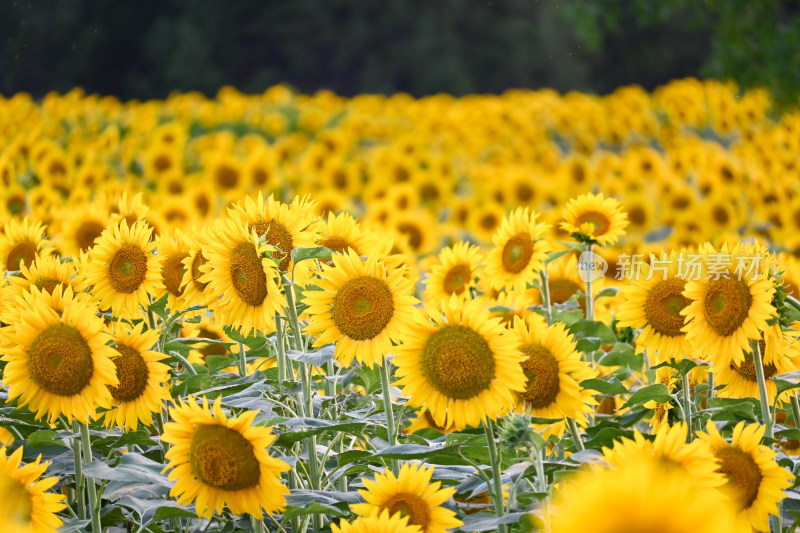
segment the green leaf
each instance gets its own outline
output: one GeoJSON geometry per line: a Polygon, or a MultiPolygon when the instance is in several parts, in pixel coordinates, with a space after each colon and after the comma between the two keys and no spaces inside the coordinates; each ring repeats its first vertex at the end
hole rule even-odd
{"type": "Polygon", "coordinates": [[[750,398],[726,398],[714,397],[707,401],[708,408],[704,411],[710,411],[712,420],[719,421],[725,420],[738,421],[742,420],[757,421],[758,419],[755,413],[760,411],[760,405],[757,400],[750,398]]]}
{"type": "Polygon", "coordinates": [[[329,345],[322,347],[318,352],[303,352],[295,350],[287,350],[286,355],[292,360],[313,365],[314,366],[320,367],[329,361],[334,357],[335,348],[334,345],[329,345]]]}
{"type": "Polygon", "coordinates": [[[373,456],[378,456],[393,459],[418,459],[429,458],[438,455],[454,454],[462,445],[443,446],[437,447],[433,445],[403,444],[399,444],[394,446],[390,446],[373,454],[373,456]]]}
{"type": "Polygon", "coordinates": [[[374,425],[374,423],[365,420],[361,421],[352,420],[348,421],[336,421],[299,417],[276,422],[275,418],[269,420],[264,423],[272,424],[281,428],[286,427],[293,428],[293,430],[284,431],[279,434],[277,440],[277,444],[288,447],[305,438],[325,432],[331,431],[342,432],[349,434],[357,435],[368,425],[374,425]]]}
{"type": "Polygon", "coordinates": [[[791,389],[800,388],[800,382],[796,382],[780,379],[773,378],[769,381],[771,381],[776,385],[777,389],[777,395],[780,396],[780,394],[786,391],[791,389]]]}
{"type": "Polygon", "coordinates": [[[295,264],[305,260],[314,259],[330,259],[332,255],[333,251],[326,247],[321,246],[317,247],[306,247],[294,248],[291,252],[291,257],[295,264]]]}
{"type": "Polygon", "coordinates": [[[790,428],[774,432],[776,437],[782,437],[788,440],[800,440],[800,429],[794,428],[790,428]]]}
{"type": "Polygon", "coordinates": [[[61,439],[56,439],[56,432],[51,430],[37,430],[30,434],[26,440],[26,447],[60,446],[60,447],[69,448],[61,439]]]}
{"type": "Polygon", "coordinates": [[[590,339],[598,341],[601,344],[615,344],[617,340],[615,334],[604,322],[584,320],[573,323],[568,330],[579,339],[590,339]]]}
{"type": "Polygon", "coordinates": [[[618,427],[613,427],[607,426],[600,429],[592,434],[589,439],[584,442],[585,448],[590,449],[600,450],[604,447],[613,447],[615,442],[623,437],[632,438],[633,436],[633,432],[629,430],[618,427]]]}
{"type": "Polygon", "coordinates": [[[600,393],[606,394],[611,396],[616,395],[625,394],[629,392],[625,386],[614,378],[609,379],[608,381],[596,378],[582,381],[580,384],[581,388],[594,390],[600,393]]]}
{"type": "Polygon", "coordinates": [[[601,298],[609,297],[613,297],[617,295],[619,291],[619,289],[615,287],[610,287],[602,290],[595,296],[594,300],[596,301],[601,298]]]}
{"type": "Polygon", "coordinates": [[[159,521],[164,519],[176,517],[181,518],[185,517],[188,518],[193,518],[197,517],[196,513],[184,507],[179,507],[177,503],[169,501],[165,501],[164,504],[156,509],[153,517],[153,521],[159,521]]]}
{"type": "Polygon", "coordinates": [[[166,308],[168,300],[168,292],[161,297],[155,301],[150,304],[149,310],[162,319],[166,319],[168,315],[166,308]]]}
{"type": "Polygon", "coordinates": [[[153,483],[168,487],[173,485],[161,471],[165,465],[151,460],[136,452],[128,452],[122,456],[117,466],[111,467],[103,462],[95,460],[85,464],[83,472],[86,477],[104,481],[108,480],[153,483]]]}
{"type": "Polygon", "coordinates": [[[601,356],[597,363],[604,366],[612,366],[625,367],[640,371],[643,365],[643,355],[635,353],[634,347],[626,343],[618,342],[613,346],[611,350],[601,356]]]}
{"type": "Polygon", "coordinates": [[[487,512],[481,512],[468,515],[463,518],[463,525],[459,527],[456,531],[473,532],[494,531],[498,531],[498,526],[505,524],[517,524],[529,513],[523,512],[513,512],[505,514],[501,519],[494,514],[487,512]]]}
{"type": "Polygon", "coordinates": [[[679,371],[680,375],[684,375],[693,369],[699,366],[707,366],[707,363],[697,363],[691,359],[685,358],[677,362],[673,361],[663,362],[650,368],[653,370],[666,366],[669,367],[674,368],[679,371]]]}
{"type": "Polygon", "coordinates": [[[666,385],[659,383],[653,385],[645,386],[633,393],[623,407],[630,407],[652,401],[660,403],[664,403],[669,401],[671,397],[666,385]]]}

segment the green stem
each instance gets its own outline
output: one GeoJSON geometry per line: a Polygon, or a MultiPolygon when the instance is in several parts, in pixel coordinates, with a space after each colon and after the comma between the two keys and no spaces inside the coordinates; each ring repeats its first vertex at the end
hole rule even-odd
{"type": "Polygon", "coordinates": [[[275,347],[276,345],[279,388],[281,393],[285,393],[285,389],[284,382],[287,378],[286,371],[286,358],[284,338],[282,319],[280,315],[276,312],[275,317],[276,338],[275,347]]]}
{"type": "Polygon", "coordinates": [[[545,316],[547,325],[552,325],[552,306],[549,287],[549,275],[547,269],[547,264],[540,274],[540,291],[542,295],[545,311],[545,316]]]}
{"type": "Polygon", "coordinates": [[[771,439],[774,439],[773,428],[773,421],[770,413],[768,396],[762,358],[759,344],[757,340],[751,340],[751,345],[759,393],[759,399],[763,421],[766,427],[765,436],[771,439]]]}
{"type": "MultiPolygon", "coordinates": [[[[594,320],[594,302],[592,286],[592,273],[587,270],[584,274],[587,276],[586,281],[586,318],[589,322],[594,320]]],[[[593,244],[591,243],[587,243],[585,248],[586,252],[592,252],[593,244]]]]}
{"type": "MultiPolygon", "coordinates": [[[[387,433],[389,445],[394,447],[397,443],[397,436],[393,410],[393,406],[390,391],[389,367],[390,363],[386,358],[380,368],[380,372],[383,396],[384,410],[387,426],[387,433]]],[[[392,471],[396,476],[399,472],[399,463],[397,459],[391,459],[392,471]]]]}
{"type": "Polygon", "coordinates": [[[239,369],[239,373],[242,378],[246,377],[248,373],[247,371],[246,348],[245,344],[239,341],[238,365],[239,369]]]}
{"type": "Polygon", "coordinates": [[[576,446],[579,451],[584,451],[585,447],[580,436],[579,430],[574,418],[566,418],[570,434],[576,446]]]}
{"type": "Polygon", "coordinates": [[[800,428],[800,401],[797,394],[796,389],[791,398],[791,406],[793,417],[794,424],[795,428],[800,428]]]}
{"type": "MultiPolygon", "coordinates": [[[[493,481],[492,500],[495,509],[495,513],[498,518],[502,518],[504,515],[503,494],[500,459],[498,452],[493,429],[493,423],[489,418],[483,420],[483,424],[489,453],[489,460],[491,464],[493,481]]],[[[498,533],[506,533],[506,526],[502,524],[498,526],[498,533]]]]}
{"type": "Polygon", "coordinates": [[[708,400],[714,397],[714,373],[708,370],[708,378],[707,382],[709,387],[706,397],[707,398],[707,403],[706,407],[710,407],[708,404],[708,400]]]}
{"type": "MultiPolygon", "coordinates": [[[[81,440],[78,438],[72,438],[72,447],[75,470],[77,507],[78,507],[78,514],[81,520],[86,520],[86,513],[85,488],[85,479],[82,473],[82,468],[83,462],[81,456],[81,440]]],[[[73,422],[73,433],[78,434],[80,430],[77,422],[73,422]]]]}
{"type": "Polygon", "coordinates": [[[254,533],[264,533],[264,525],[262,520],[257,518],[257,517],[251,515],[251,525],[253,529],[254,533]]]}
{"type": "Polygon", "coordinates": [[[687,443],[691,443],[693,435],[692,424],[692,413],[691,390],[690,385],[689,374],[687,371],[683,376],[684,402],[684,413],[685,421],[687,424],[688,429],[687,436],[687,443]]]}
{"type": "Polygon", "coordinates": [[[175,358],[179,360],[183,366],[191,375],[197,375],[197,371],[189,361],[177,352],[174,351],[168,355],[175,358]]]}
{"type": "MultiPolygon", "coordinates": [[[[86,482],[89,504],[90,515],[93,533],[102,533],[100,519],[100,507],[97,496],[94,480],[88,479],[86,482]]],[[[86,464],[91,463],[93,459],[88,424],[84,423],[80,423],[80,430],[83,450],[84,460],[86,464]]]]}

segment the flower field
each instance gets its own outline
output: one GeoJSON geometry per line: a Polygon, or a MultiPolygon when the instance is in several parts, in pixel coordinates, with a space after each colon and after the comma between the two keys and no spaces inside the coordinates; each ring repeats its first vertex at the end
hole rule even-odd
{"type": "Polygon", "coordinates": [[[121,101],[74,91],[36,101],[24,94],[0,99],[0,376],[0,515],[4,533],[251,531],[360,533],[525,532],[793,532],[800,523],[800,491],[796,489],[800,439],[800,112],[774,113],[767,91],[742,91],[730,84],[684,78],[650,92],[627,86],[605,97],[542,90],[450,97],[300,95],[281,85],[251,96],[226,87],[214,98],[179,92],[162,101],[121,101]]]}

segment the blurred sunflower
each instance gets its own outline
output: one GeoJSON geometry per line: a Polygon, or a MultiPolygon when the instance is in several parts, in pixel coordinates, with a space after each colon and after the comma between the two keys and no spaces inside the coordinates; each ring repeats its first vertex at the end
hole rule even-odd
{"type": "Polygon", "coordinates": [[[569,232],[583,242],[594,242],[601,245],[610,245],[615,243],[619,238],[625,234],[625,228],[628,224],[627,217],[618,201],[613,198],[605,198],[602,193],[596,195],[587,193],[569,201],[563,211],[564,221],[560,223],[561,228],[569,232]]]}
{"type": "Polygon", "coordinates": [[[520,364],[524,358],[516,348],[516,338],[506,333],[498,318],[490,318],[481,301],[461,302],[455,297],[444,305],[441,312],[430,310],[430,317],[417,317],[404,328],[404,343],[398,348],[394,362],[397,367],[398,384],[409,399],[409,405],[416,407],[426,406],[437,424],[444,427],[452,425],[459,430],[469,426],[478,426],[486,418],[493,420],[511,411],[515,403],[515,393],[525,389],[525,376],[520,364]]]}
{"type": "Polygon", "coordinates": [[[343,520],[337,525],[331,524],[332,533],[420,533],[420,527],[408,524],[409,518],[401,513],[390,514],[388,510],[382,510],[380,514],[376,509],[369,517],[360,517],[351,523],[343,520]]]}
{"type": "Polygon", "coordinates": [[[437,306],[448,300],[454,295],[463,299],[471,299],[471,289],[475,286],[479,268],[483,255],[478,247],[467,242],[460,241],[450,247],[444,248],[439,252],[436,263],[431,268],[425,280],[424,302],[437,306]]]}
{"type": "Polygon", "coordinates": [[[399,326],[407,323],[412,319],[415,305],[418,301],[413,295],[413,283],[404,277],[404,269],[389,269],[374,256],[363,261],[352,248],[347,254],[333,254],[332,259],[333,265],[324,265],[317,284],[323,290],[305,292],[304,301],[308,306],[309,321],[306,331],[317,338],[313,346],[321,346],[335,342],[335,356],[341,365],[349,367],[353,359],[372,368],[375,363],[382,366],[384,358],[394,344],[401,341],[399,326]]]}
{"type": "Polygon", "coordinates": [[[9,399],[18,398],[19,406],[26,406],[40,418],[46,414],[51,424],[63,414],[70,422],[74,419],[86,423],[99,407],[110,407],[111,394],[108,388],[119,384],[112,359],[116,353],[107,343],[109,335],[105,332],[103,319],[97,316],[97,309],[84,299],[75,298],[71,288],[56,287],[51,294],[32,287],[30,292],[24,293],[13,312],[13,323],[0,330],[0,338],[5,347],[2,359],[7,362],[3,374],[3,382],[8,388],[9,399]]]}
{"type": "Polygon", "coordinates": [[[214,512],[221,515],[226,505],[234,515],[249,514],[263,519],[262,509],[270,514],[285,508],[287,490],[281,481],[281,473],[290,469],[286,463],[269,455],[268,448],[275,439],[271,428],[252,424],[258,411],[245,411],[230,420],[221,409],[221,397],[217,397],[211,412],[205,397],[201,406],[191,398],[188,403],[182,402],[169,410],[173,422],[165,423],[161,440],[173,444],[165,456],[168,463],[164,470],[171,470],[168,477],[176,482],[169,493],[182,506],[194,502],[198,516],[210,519],[214,512]]]}
{"type": "Polygon", "coordinates": [[[445,533],[448,529],[460,526],[463,522],[456,518],[455,512],[441,505],[457,492],[452,488],[441,488],[441,482],[430,483],[435,467],[426,468],[419,463],[411,464],[406,463],[400,469],[399,473],[396,477],[390,470],[382,474],[376,474],[374,481],[362,478],[365,489],[358,490],[367,503],[351,504],[351,510],[357,515],[368,518],[376,509],[379,513],[385,510],[392,516],[408,517],[408,524],[418,526],[421,533],[445,533]]]}
{"type": "Polygon", "coordinates": [[[178,228],[174,228],[170,235],[165,234],[160,236],[156,239],[156,245],[159,255],[163,257],[160,267],[161,281],[168,294],[168,307],[175,312],[183,310],[191,306],[184,299],[184,287],[182,283],[186,273],[186,267],[185,263],[190,254],[190,242],[186,237],[185,233],[178,228]]]}
{"type": "Polygon", "coordinates": [[[551,248],[545,237],[549,225],[536,222],[537,214],[527,208],[518,208],[504,218],[493,238],[494,246],[487,256],[485,271],[495,289],[510,288],[523,291],[528,283],[532,282],[536,273],[544,268],[544,261],[551,248]]]}
{"type": "Polygon", "coordinates": [[[52,250],[49,242],[45,237],[45,228],[40,222],[31,222],[27,217],[20,222],[14,218],[6,222],[0,235],[0,268],[6,271],[19,271],[22,265],[30,265],[38,255],[49,255],[52,250]]]}
{"type": "Polygon", "coordinates": [[[0,448],[0,512],[3,519],[3,530],[7,533],[55,533],[64,522],[55,514],[66,508],[63,494],[45,492],[60,481],[57,477],[42,478],[50,463],[41,463],[41,455],[32,463],[22,463],[23,447],[19,446],[10,456],[6,447],[0,448]]]}

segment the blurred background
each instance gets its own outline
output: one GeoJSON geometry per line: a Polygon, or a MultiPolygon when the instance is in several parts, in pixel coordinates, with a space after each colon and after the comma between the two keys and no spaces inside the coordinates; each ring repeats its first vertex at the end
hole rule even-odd
{"type": "Polygon", "coordinates": [[[604,93],[634,82],[649,90],[671,79],[688,76],[732,79],[744,87],[767,86],[780,106],[795,105],[800,84],[800,1],[758,0],[540,0],[410,0],[383,2],[372,0],[140,0],[126,2],[39,0],[5,2],[0,25],[0,94],[9,95],[23,90],[39,97],[52,90],[63,92],[80,85],[87,91],[133,99],[163,98],[173,91],[197,90],[210,95],[226,84],[254,94],[276,83],[286,83],[305,93],[327,88],[343,95],[406,92],[418,96],[442,92],[454,94],[501,92],[510,88],[549,88],[604,93]]]}

